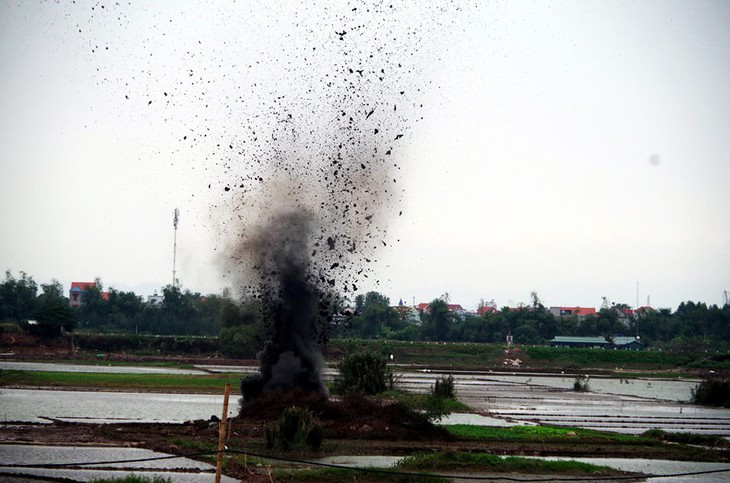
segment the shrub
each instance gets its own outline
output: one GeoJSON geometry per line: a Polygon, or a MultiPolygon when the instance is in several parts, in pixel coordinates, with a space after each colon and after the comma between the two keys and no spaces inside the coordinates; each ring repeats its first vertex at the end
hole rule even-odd
{"type": "Polygon", "coordinates": [[[257,347],[256,336],[258,335],[256,327],[252,325],[238,325],[240,326],[226,327],[221,329],[219,339],[221,352],[227,357],[247,359],[252,359],[256,357],[257,351],[262,348],[257,347]]]}
{"type": "Polygon", "coordinates": [[[18,333],[22,333],[22,330],[19,324],[15,322],[4,322],[0,324],[0,334],[6,333],[10,334],[11,333],[17,334],[18,333]]]}
{"type": "Polygon", "coordinates": [[[285,409],[277,422],[272,426],[266,427],[266,433],[267,447],[270,449],[280,449],[284,450],[297,449],[311,449],[316,450],[320,448],[323,437],[323,430],[317,419],[311,411],[305,408],[301,408],[296,406],[292,406],[285,409]]]}
{"type": "Polygon", "coordinates": [[[577,392],[586,392],[590,390],[588,382],[589,378],[584,375],[578,375],[574,381],[573,390],[577,392]]]}
{"type": "Polygon", "coordinates": [[[456,392],[453,375],[449,375],[447,376],[438,378],[432,388],[432,394],[436,397],[447,399],[456,399],[456,392]]]}
{"type": "Polygon", "coordinates": [[[715,406],[730,407],[730,376],[720,377],[716,376],[708,378],[702,380],[699,385],[692,389],[691,396],[692,403],[702,405],[715,406]]]}
{"type": "Polygon", "coordinates": [[[335,392],[343,394],[349,391],[357,391],[367,395],[375,395],[393,389],[395,385],[395,376],[387,365],[387,360],[384,355],[370,352],[347,355],[338,365],[339,375],[335,378],[334,385],[335,392]]]}

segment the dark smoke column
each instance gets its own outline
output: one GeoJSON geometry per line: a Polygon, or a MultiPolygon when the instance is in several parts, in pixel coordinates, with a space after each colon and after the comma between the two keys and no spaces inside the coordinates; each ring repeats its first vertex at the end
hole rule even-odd
{"type": "Polygon", "coordinates": [[[327,321],[320,309],[323,305],[323,296],[311,271],[309,243],[312,218],[305,210],[275,215],[246,245],[255,257],[261,282],[260,293],[265,318],[272,324],[273,334],[258,357],[260,362],[260,375],[243,379],[240,385],[244,402],[250,401],[264,391],[301,389],[326,395],[326,390],[321,380],[320,373],[324,363],[321,348],[327,321]]]}

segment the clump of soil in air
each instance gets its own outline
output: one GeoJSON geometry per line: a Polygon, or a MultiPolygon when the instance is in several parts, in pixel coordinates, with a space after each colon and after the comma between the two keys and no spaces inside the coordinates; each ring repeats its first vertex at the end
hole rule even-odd
{"type": "Polygon", "coordinates": [[[327,396],[320,374],[325,362],[322,353],[330,326],[336,323],[349,295],[356,294],[359,285],[371,276],[378,252],[389,244],[388,225],[401,212],[402,189],[398,181],[399,162],[409,128],[419,117],[422,78],[413,62],[427,36],[426,21],[413,31],[402,24],[410,16],[394,6],[374,5],[365,11],[353,9],[315,19],[324,33],[319,44],[306,49],[284,49],[279,56],[304,68],[293,71],[292,83],[280,82],[273,84],[283,91],[273,97],[267,92],[264,109],[254,116],[238,113],[246,122],[225,136],[226,175],[222,193],[222,238],[229,241],[224,262],[227,274],[243,294],[257,300],[272,335],[258,356],[261,373],[242,379],[243,402],[250,402],[264,393],[303,389],[327,396]]]}

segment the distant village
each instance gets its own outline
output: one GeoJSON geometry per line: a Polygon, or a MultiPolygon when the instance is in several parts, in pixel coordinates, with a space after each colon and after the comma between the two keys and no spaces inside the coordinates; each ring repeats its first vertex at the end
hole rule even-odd
{"type": "MultiPolygon", "coordinates": [[[[640,350],[645,348],[638,335],[636,337],[614,336],[609,340],[604,337],[596,336],[556,336],[548,341],[551,346],[560,347],[605,348],[631,350],[640,350]]],[[[421,324],[423,314],[429,314],[431,303],[424,302],[408,306],[401,298],[398,304],[390,307],[398,314],[399,319],[417,325],[421,324]]],[[[446,303],[447,311],[456,319],[463,321],[469,316],[478,317],[501,311],[492,299],[488,302],[482,302],[475,311],[466,310],[460,304],[446,303]]],[[[578,320],[588,317],[594,317],[598,315],[598,310],[593,307],[565,306],[550,306],[548,310],[556,319],[573,318],[578,320]]],[[[614,304],[610,305],[604,296],[604,308],[615,310],[619,320],[623,322],[628,327],[630,321],[634,316],[654,309],[649,306],[642,306],[635,310],[623,304],[614,304]]],[[[90,287],[95,286],[95,282],[72,282],[69,292],[69,307],[78,308],[83,304],[83,295],[90,287]]],[[[164,296],[156,293],[147,296],[146,304],[155,307],[161,307],[164,301],[164,296]]],[[[530,306],[507,307],[503,310],[513,311],[530,310],[530,306]]],[[[101,297],[105,300],[109,300],[109,291],[101,291],[101,297]]],[[[509,344],[514,343],[511,333],[505,337],[505,342],[509,344]]],[[[349,311],[354,313],[355,308],[350,306],[349,311]]]]}

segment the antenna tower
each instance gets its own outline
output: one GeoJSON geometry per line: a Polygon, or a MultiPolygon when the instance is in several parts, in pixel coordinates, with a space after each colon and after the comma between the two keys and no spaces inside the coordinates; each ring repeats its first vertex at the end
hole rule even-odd
{"type": "Polygon", "coordinates": [[[730,292],[726,290],[724,291],[723,292],[723,306],[730,304],[730,292]]]}
{"type": "Polygon", "coordinates": [[[172,281],[173,288],[177,286],[176,269],[176,251],[177,241],[176,243],[178,225],[179,219],[179,210],[175,207],[173,220],[174,232],[173,260],[172,281]]]}
{"type": "Polygon", "coordinates": [[[602,302],[601,309],[609,309],[610,307],[610,303],[609,299],[605,296],[602,297],[602,302]]]}

